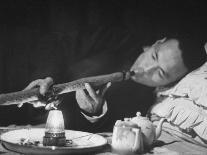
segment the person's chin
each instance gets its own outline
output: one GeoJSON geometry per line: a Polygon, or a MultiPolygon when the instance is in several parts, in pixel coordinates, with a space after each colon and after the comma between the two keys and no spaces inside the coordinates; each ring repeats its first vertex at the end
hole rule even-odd
{"type": "Polygon", "coordinates": [[[134,75],[132,78],[131,76],[132,81],[139,83],[138,77],[137,79],[134,75]]]}
{"type": "Polygon", "coordinates": [[[133,79],[131,80],[137,83],[145,85],[145,83],[141,78],[134,76],[130,79],[133,79]]]}
{"type": "Polygon", "coordinates": [[[131,80],[142,85],[144,85],[150,87],[156,87],[154,84],[149,81],[144,80],[144,79],[134,77],[130,78],[133,79],[131,80]]]}

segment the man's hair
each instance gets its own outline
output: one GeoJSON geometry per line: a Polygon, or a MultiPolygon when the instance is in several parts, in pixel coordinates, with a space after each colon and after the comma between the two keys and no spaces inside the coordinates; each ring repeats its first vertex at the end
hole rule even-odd
{"type": "Polygon", "coordinates": [[[185,65],[188,69],[190,71],[194,70],[201,66],[201,65],[205,63],[206,59],[206,52],[204,47],[204,43],[199,39],[195,37],[188,35],[179,35],[177,34],[174,38],[179,41],[179,48],[181,49],[182,53],[182,57],[185,65]]]}
{"type": "Polygon", "coordinates": [[[198,37],[200,36],[195,36],[189,33],[188,34],[180,33],[175,33],[177,32],[173,33],[161,34],[166,37],[168,38],[166,39],[176,39],[179,43],[179,47],[182,52],[182,57],[185,65],[188,69],[188,73],[189,72],[196,69],[201,66],[201,65],[205,63],[207,55],[204,46],[204,40],[198,37]]]}

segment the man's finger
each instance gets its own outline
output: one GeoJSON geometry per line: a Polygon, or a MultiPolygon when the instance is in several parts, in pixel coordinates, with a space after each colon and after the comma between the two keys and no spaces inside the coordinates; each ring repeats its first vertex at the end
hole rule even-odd
{"type": "Polygon", "coordinates": [[[34,88],[38,86],[40,87],[40,94],[44,96],[45,94],[51,86],[53,83],[53,79],[50,77],[48,77],[44,79],[38,79],[30,83],[24,90],[28,90],[34,88]]]}
{"type": "Polygon", "coordinates": [[[92,100],[92,98],[87,95],[84,91],[85,90],[78,90],[76,95],[76,99],[80,102],[78,103],[86,103],[84,102],[90,103],[92,100]]]}
{"type": "Polygon", "coordinates": [[[107,83],[106,85],[102,90],[102,91],[101,95],[104,96],[106,92],[111,85],[111,82],[107,83]]]}
{"type": "Polygon", "coordinates": [[[93,88],[87,83],[85,83],[85,87],[92,99],[96,102],[98,102],[97,97],[97,95],[93,88]]]}
{"type": "Polygon", "coordinates": [[[45,94],[49,89],[53,83],[53,79],[50,77],[49,77],[45,78],[45,79],[41,81],[40,90],[40,94],[44,96],[45,94]]]}
{"type": "Polygon", "coordinates": [[[42,79],[38,79],[34,81],[29,84],[24,90],[28,90],[33,88],[37,86],[40,86],[42,81],[42,79]]]}
{"type": "Polygon", "coordinates": [[[93,99],[89,97],[84,91],[85,90],[77,90],[76,93],[76,100],[77,100],[79,105],[81,109],[88,111],[92,111],[91,110],[93,107],[92,103],[91,105],[92,100],[93,99]]]}

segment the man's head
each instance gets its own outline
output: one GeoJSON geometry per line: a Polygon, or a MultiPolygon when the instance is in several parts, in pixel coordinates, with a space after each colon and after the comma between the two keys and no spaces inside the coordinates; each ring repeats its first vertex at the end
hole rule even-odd
{"type": "Polygon", "coordinates": [[[167,85],[172,83],[182,78],[186,74],[191,71],[203,64],[205,60],[205,55],[204,48],[191,39],[187,37],[181,37],[175,36],[177,37],[171,37],[168,39],[165,38],[156,42],[151,46],[144,48],[144,52],[138,57],[131,69],[136,72],[137,69],[141,68],[144,70],[144,74],[137,74],[131,78],[134,80],[134,81],[148,86],[154,87],[167,85]]]}

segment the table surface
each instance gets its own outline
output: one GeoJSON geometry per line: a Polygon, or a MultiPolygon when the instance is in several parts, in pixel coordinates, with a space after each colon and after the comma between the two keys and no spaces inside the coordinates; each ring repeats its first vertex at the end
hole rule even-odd
{"type": "MultiPolygon", "coordinates": [[[[147,155],[151,155],[154,154],[159,155],[157,154],[180,155],[178,154],[186,155],[191,154],[196,155],[207,154],[207,147],[204,147],[198,144],[190,138],[185,136],[185,134],[175,131],[174,131],[171,129],[163,129],[161,136],[154,144],[151,150],[150,150],[143,154],[147,155]]],[[[98,152],[93,154],[98,155],[115,155],[115,153],[112,153],[110,143],[111,145],[111,141],[112,133],[97,133],[99,134],[106,138],[108,140],[108,144],[102,149],[98,152]]],[[[5,155],[19,155],[19,153],[12,152],[7,150],[1,145],[0,146],[0,154],[5,155]]],[[[12,129],[2,129],[0,126],[0,133],[3,133],[10,130],[12,129]]]]}

